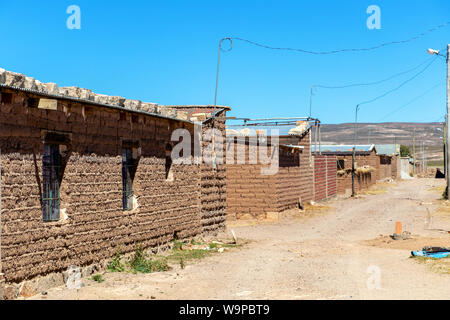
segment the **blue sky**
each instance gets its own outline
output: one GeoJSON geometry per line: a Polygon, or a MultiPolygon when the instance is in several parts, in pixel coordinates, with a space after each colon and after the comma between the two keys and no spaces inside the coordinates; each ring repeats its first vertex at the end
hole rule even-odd
{"type": "MultiPolygon", "coordinates": [[[[437,25],[450,21],[450,2],[446,0],[412,0],[384,1],[380,0],[314,1],[186,1],[87,1],[83,0],[43,1],[1,1],[0,6],[0,26],[2,33],[0,56],[0,67],[25,74],[45,82],[55,82],[61,86],[78,86],[91,89],[95,92],[162,104],[213,104],[218,45],[220,38],[227,36],[239,37],[274,46],[322,50],[369,47],[381,43],[409,38],[437,25]],[[68,30],[66,8],[73,3],[81,8],[81,30],[68,30]],[[369,30],[366,25],[368,5],[377,4],[381,10],[381,30],[369,30]]],[[[218,104],[231,106],[234,110],[228,115],[240,117],[262,117],[305,116],[309,114],[309,94],[311,85],[317,84],[333,86],[376,81],[412,68],[430,58],[426,53],[426,48],[444,49],[450,41],[450,25],[409,43],[391,46],[372,51],[319,56],[258,48],[236,40],[233,50],[222,54],[218,104]]],[[[398,121],[419,122],[441,121],[445,112],[445,59],[439,58],[425,72],[397,91],[373,103],[361,107],[360,122],[398,121]],[[405,106],[408,102],[425,93],[422,97],[405,106]],[[403,106],[398,112],[388,115],[403,106]]],[[[313,115],[325,123],[353,122],[355,104],[374,98],[397,86],[420,70],[413,72],[376,86],[341,89],[318,89],[313,98],[313,115]]]]}

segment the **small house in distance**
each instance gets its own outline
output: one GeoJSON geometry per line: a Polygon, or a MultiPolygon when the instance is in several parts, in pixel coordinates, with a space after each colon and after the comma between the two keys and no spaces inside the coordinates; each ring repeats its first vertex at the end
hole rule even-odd
{"type": "Polygon", "coordinates": [[[379,157],[379,167],[377,180],[381,180],[390,177],[394,179],[400,178],[400,161],[399,163],[400,155],[400,144],[376,144],[375,146],[376,152],[379,157]]]}
{"type": "MultiPolygon", "coordinates": [[[[312,146],[312,152],[316,152],[317,147],[317,153],[326,156],[336,156],[337,174],[337,195],[350,195],[352,187],[352,177],[351,179],[352,163],[353,145],[327,145],[315,146],[312,146]]],[[[377,176],[375,172],[379,162],[375,147],[374,145],[355,145],[356,154],[355,163],[356,168],[355,191],[361,191],[367,189],[376,182],[377,176]]]]}

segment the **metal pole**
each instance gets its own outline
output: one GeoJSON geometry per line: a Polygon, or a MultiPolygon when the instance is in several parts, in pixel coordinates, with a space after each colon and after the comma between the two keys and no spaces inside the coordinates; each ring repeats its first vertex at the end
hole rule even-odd
{"type": "Polygon", "coordinates": [[[356,154],[357,134],[357,119],[359,107],[359,105],[356,106],[355,114],[355,118],[354,137],[354,144],[352,156],[352,197],[356,196],[355,195],[355,160],[356,154]]]}
{"type": "Polygon", "coordinates": [[[320,127],[320,123],[319,121],[318,127],[319,143],[319,154],[322,155],[321,150],[321,132],[320,127]]]}
{"type": "Polygon", "coordinates": [[[216,80],[215,91],[214,102],[214,106],[212,118],[212,138],[211,136],[212,141],[213,163],[213,168],[216,168],[217,164],[216,162],[215,145],[215,119],[217,104],[218,82],[219,82],[220,60],[221,53],[222,49],[222,44],[224,40],[229,40],[231,43],[231,48],[225,51],[229,51],[233,48],[233,43],[231,38],[222,38],[219,43],[218,60],[217,65],[216,80]]]}
{"type": "Polygon", "coordinates": [[[312,85],[310,91],[310,99],[309,114],[310,119],[312,115],[312,100],[313,92],[315,85],[312,85]]]}
{"type": "Polygon", "coordinates": [[[447,176],[447,160],[446,162],[447,156],[447,151],[446,153],[447,147],[447,117],[445,117],[444,128],[443,141],[444,147],[443,147],[444,165],[444,172],[446,178],[447,176]]]}
{"type": "Polygon", "coordinates": [[[417,174],[416,173],[416,165],[415,167],[416,160],[415,143],[415,134],[416,128],[414,128],[413,137],[413,175],[417,174]]]}
{"type": "Polygon", "coordinates": [[[318,132],[318,123],[316,120],[315,125],[315,146],[314,153],[316,156],[317,152],[317,148],[318,132]]]}
{"type": "Polygon", "coordinates": [[[422,158],[422,172],[425,172],[425,148],[424,141],[422,141],[422,151],[423,151],[422,156],[423,160],[422,158]]]}
{"type": "MultiPolygon", "coordinates": [[[[447,47],[447,56],[446,60],[447,64],[447,98],[446,100],[447,112],[446,118],[447,122],[447,126],[449,122],[450,104],[450,44],[448,44],[447,47]]],[[[449,146],[450,136],[450,129],[449,131],[447,127],[446,144],[447,148],[446,149],[446,166],[448,172],[450,167],[450,150],[449,146]]],[[[448,191],[450,184],[450,174],[446,174],[447,188],[447,200],[448,198],[448,191]]]]}
{"type": "Polygon", "coordinates": [[[424,164],[425,172],[427,172],[427,158],[426,151],[426,147],[424,147],[424,164]]]}

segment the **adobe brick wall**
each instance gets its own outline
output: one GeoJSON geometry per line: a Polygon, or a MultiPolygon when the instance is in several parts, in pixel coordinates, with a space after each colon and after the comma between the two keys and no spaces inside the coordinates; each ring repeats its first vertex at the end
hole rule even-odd
{"type": "Polygon", "coordinates": [[[317,201],[323,200],[337,195],[337,160],[336,156],[330,155],[314,155],[314,200],[317,201]]]}
{"type": "Polygon", "coordinates": [[[227,187],[226,185],[227,196],[226,200],[227,206],[227,215],[228,219],[239,219],[250,215],[254,217],[263,216],[268,212],[276,212],[278,206],[277,202],[276,183],[276,176],[272,175],[261,175],[261,165],[257,164],[252,165],[248,164],[238,165],[233,165],[227,164],[226,179],[227,187]]]}
{"type": "Polygon", "coordinates": [[[377,180],[383,180],[388,178],[392,178],[392,158],[394,157],[388,156],[379,155],[378,158],[377,180]]]}
{"type": "Polygon", "coordinates": [[[400,167],[399,156],[397,155],[392,157],[391,168],[391,173],[392,179],[399,179],[401,175],[400,174],[400,167]]]}
{"type": "MultiPolygon", "coordinates": [[[[355,158],[358,167],[368,165],[376,169],[374,172],[364,174],[356,175],[355,178],[355,190],[356,192],[364,190],[368,188],[372,185],[376,183],[378,176],[378,171],[380,166],[379,162],[379,158],[373,150],[369,155],[361,154],[357,154],[355,158]]],[[[352,184],[352,176],[350,171],[346,173],[337,175],[337,193],[342,195],[351,192],[352,184]]],[[[337,160],[344,160],[345,169],[352,169],[352,155],[350,154],[348,155],[337,155],[337,160]]]]}
{"type": "Polygon", "coordinates": [[[27,107],[27,97],[39,97],[32,94],[3,89],[14,94],[12,104],[0,104],[0,132],[2,196],[1,200],[2,218],[1,226],[2,230],[2,269],[7,283],[17,283],[34,277],[66,270],[70,265],[85,266],[112,257],[119,250],[124,253],[133,252],[139,244],[146,248],[165,246],[176,237],[181,238],[192,237],[206,231],[211,232],[223,227],[225,217],[224,166],[213,174],[205,168],[197,165],[173,165],[174,181],[169,183],[165,178],[165,145],[169,142],[173,129],[184,127],[193,132],[192,124],[178,121],[128,113],[95,106],[60,100],[56,111],[27,107]],[[61,189],[61,209],[66,209],[67,220],[56,222],[43,222],[41,206],[42,158],[43,147],[42,132],[46,130],[71,133],[70,154],[64,173],[61,189]],[[142,152],[133,186],[140,207],[132,211],[122,211],[121,139],[140,140],[142,152]]]}
{"type": "MultiPolygon", "coordinates": [[[[202,231],[205,234],[213,233],[213,234],[225,229],[226,213],[227,204],[226,203],[226,172],[227,168],[225,164],[220,164],[220,162],[215,170],[211,165],[205,164],[200,165],[200,173],[201,177],[200,182],[200,190],[201,194],[200,203],[202,231]]],[[[219,130],[225,137],[225,119],[215,119],[215,130],[219,130]]],[[[205,131],[212,128],[212,119],[204,123],[202,127],[203,131],[205,131]]],[[[226,108],[216,115],[218,118],[226,116],[226,108]]],[[[205,149],[210,142],[203,141],[203,148],[205,149]]],[[[206,112],[212,112],[213,109],[207,109],[206,112]]],[[[200,109],[205,111],[205,107],[200,109]]]]}
{"type": "MultiPolygon", "coordinates": [[[[304,202],[313,200],[313,169],[310,160],[310,133],[309,131],[302,137],[280,137],[280,143],[300,145],[305,148],[299,153],[293,153],[289,150],[282,148],[279,149],[279,165],[278,172],[273,175],[265,175],[261,174],[261,167],[268,167],[259,163],[255,164],[249,164],[248,155],[249,146],[246,144],[245,148],[247,156],[245,164],[227,164],[227,214],[230,219],[238,219],[248,216],[257,217],[264,216],[269,212],[279,212],[288,209],[298,207],[299,201],[304,202]]],[[[234,149],[236,147],[239,142],[235,142],[234,149]]]]}

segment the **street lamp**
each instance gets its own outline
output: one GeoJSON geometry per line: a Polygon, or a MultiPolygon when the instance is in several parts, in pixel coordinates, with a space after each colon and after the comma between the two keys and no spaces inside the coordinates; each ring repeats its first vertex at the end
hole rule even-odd
{"type": "Polygon", "coordinates": [[[436,55],[446,57],[447,67],[447,95],[446,104],[447,108],[446,113],[446,126],[447,128],[445,136],[445,143],[445,169],[446,167],[445,173],[447,185],[446,192],[446,197],[448,200],[448,191],[450,184],[450,175],[448,172],[450,168],[449,166],[450,162],[450,152],[449,148],[450,134],[450,130],[448,130],[449,119],[450,107],[450,65],[449,61],[450,57],[450,43],[447,46],[447,56],[440,54],[440,50],[428,49],[427,52],[432,55],[436,55]]]}

